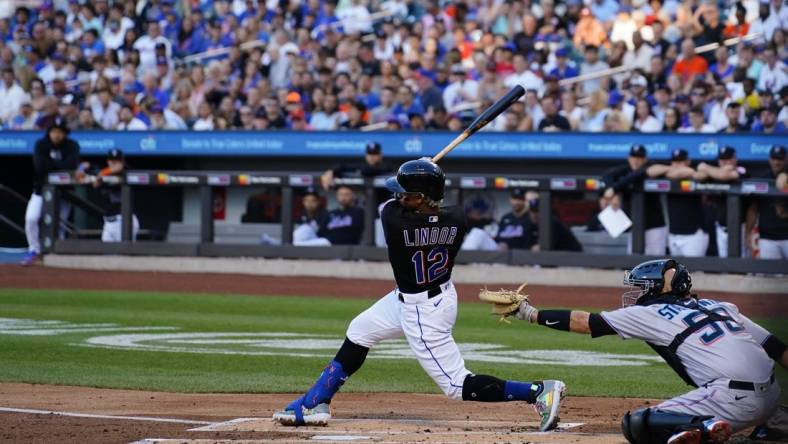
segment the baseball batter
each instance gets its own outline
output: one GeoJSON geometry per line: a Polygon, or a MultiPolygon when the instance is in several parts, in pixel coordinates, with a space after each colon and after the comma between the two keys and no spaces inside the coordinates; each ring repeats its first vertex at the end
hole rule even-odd
{"type": "Polygon", "coordinates": [[[622,420],[622,432],[632,444],[724,442],[736,431],[761,423],[776,411],[779,402],[780,388],[774,377],[774,360],[788,368],[788,354],[784,343],[739,312],[735,305],[690,295],[691,279],[686,267],[671,259],[643,262],[626,275],[624,283],[637,288],[623,295],[623,308],[599,314],[565,310],[538,310],[526,301],[522,302],[516,316],[520,319],[561,330],[590,334],[594,337],[617,334],[624,339],[638,339],[646,341],[694,390],[662,403],[655,408],[646,408],[626,413],[622,420]]]}
{"type": "Polygon", "coordinates": [[[349,325],[343,345],[309,390],[272,417],[283,425],[326,424],[330,416],[329,402],[349,377],[361,367],[369,350],[383,340],[404,336],[420,364],[449,398],[487,402],[525,401],[534,405],[541,419],[540,430],[548,430],[557,426],[559,406],[566,386],[560,381],[541,381],[529,382],[507,381],[490,376],[474,374],[468,370],[452,335],[457,313],[457,294],[451,279],[454,260],[468,228],[463,210],[457,207],[439,207],[444,195],[445,175],[437,165],[429,160],[422,159],[407,162],[400,166],[396,177],[388,179],[386,187],[396,195],[381,206],[380,214],[397,287],[353,320],[349,325]]]}

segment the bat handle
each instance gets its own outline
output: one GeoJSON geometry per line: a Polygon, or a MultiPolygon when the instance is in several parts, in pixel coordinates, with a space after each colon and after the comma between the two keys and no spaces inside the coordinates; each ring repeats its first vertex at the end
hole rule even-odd
{"type": "Polygon", "coordinates": [[[469,132],[466,130],[459,135],[450,143],[445,147],[431,159],[433,163],[437,163],[439,161],[452,150],[469,136],[469,132]]]}

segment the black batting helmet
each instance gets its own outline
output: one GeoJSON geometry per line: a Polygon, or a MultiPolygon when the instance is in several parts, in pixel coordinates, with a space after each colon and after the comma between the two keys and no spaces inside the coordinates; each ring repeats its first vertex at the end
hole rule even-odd
{"type": "Polygon", "coordinates": [[[436,164],[426,159],[419,159],[403,163],[399,168],[396,177],[390,177],[386,182],[386,188],[393,193],[421,193],[427,198],[434,202],[438,202],[442,200],[444,196],[445,180],[445,175],[441,168],[436,164]]]}
{"type": "Polygon", "coordinates": [[[671,286],[670,294],[680,299],[688,295],[692,285],[690,274],[684,265],[672,259],[659,259],[645,262],[638,265],[626,273],[623,284],[638,288],[624,293],[622,297],[622,305],[626,307],[632,305],[647,305],[652,300],[662,295],[665,282],[664,277],[666,270],[675,269],[676,271],[670,282],[671,286]]]}

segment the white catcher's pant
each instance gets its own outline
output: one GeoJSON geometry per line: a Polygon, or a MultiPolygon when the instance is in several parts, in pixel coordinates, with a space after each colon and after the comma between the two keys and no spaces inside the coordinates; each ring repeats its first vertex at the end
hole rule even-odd
{"type": "Polygon", "coordinates": [[[779,382],[756,384],[756,391],[729,389],[728,384],[730,379],[718,379],[713,382],[660,404],[657,408],[665,411],[698,415],[711,416],[729,422],[735,432],[764,422],[774,414],[779,405],[780,391],[779,382]]]}
{"type": "MultiPolygon", "coordinates": [[[[102,242],[122,242],[122,219],[121,215],[116,215],[104,219],[101,238],[102,242]]],[[[139,222],[136,215],[132,215],[132,241],[136,241],[139,230],[139,222]]]]}
{"type": "MultiPolygon", "coordinates": [[[[719,225],[719,223],[715,222],[716,239],[718,252],[718,256],[722,258],[728,257],[728,233],[726,227],[719,225]]],[[[745,229],[744,224],[742,224],[740,237],[741,241],[740,252],[741,250],[741,257],[748,257],[747,246],[745,240],[745,229]]]]}
{"type": "MultiPolygon", "coordinates": [[[[25,232],[28,245],[28,251],[37,253],[41,252],[40,240],[39,221],[41,217],[43,202],[42,196],[38,194],[32,193],[27,205],[25,215],[25,232]]],[[[60,207],[60,216],[61,220],[65,220],[69,215],[71,208],[71,204],[61,200],[60,207]]],[[[60,235],[63,236],[62,229],[60,235]]]]}
{"type": "Polygon", "coordinates": [[[398,298],[400,292],[395,289],[351,321],[346,336],[354,343],[371,349],[381,341],[400,337],[404,334],[411,349],[422,367],[432,378],[449,398],[458,400],[462,399],[462,387],[465,379],[471,372],[465,368],[464,360],[452,336],[452,331],[457,315],[457,294],[452,282],[441,285],[442,293],[428,300],[426,293],[412,294],[403,294],[405,302],[400,302],[398,298]]]}

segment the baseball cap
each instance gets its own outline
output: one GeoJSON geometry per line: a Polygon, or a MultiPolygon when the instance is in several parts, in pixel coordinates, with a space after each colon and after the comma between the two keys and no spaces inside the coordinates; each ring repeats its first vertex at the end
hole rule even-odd
{"type": "MultiPolygon", "coordinates": [[[[70,131],[65,121],[62,117],[56,117],[51,124],[48,129],[48,133],[51,130],[56,128],[61,130],[68,134],[70,131]]],[[[784,149],[783,152],[784,154],[784,149]]]]}
{"type": "Polygon", "coordinates": [[[521,200],[525,200],[525,191],[521,188],[512,188],[510,191],[510,198],[521,200]]]}
{"type": "Polygon", "coordinates": [[[113,148],[108,151],[107,155],[107,159],[110,160],[123,160],[124,156],[124,155],[123,151],[117,148],[113,148]]]}
{"type": "Polygon", "coordinates": [[[373,154],[373,155],[382,153],[382,147],[379,142],[371,141],[366,144],[366,146],[365,150],[366,154],[373,154]]]}
{"type": "Polygon", "coordinates": [[[731,101],[727,104],[727,108],[737,108],[741,107],[741,104],[735,101],[731,101]]]}
{"type": "Polygon", "coordinates": [[[637,75],[633,77],[632,77],[629,82],[630,87],[640,86],[645,88],[648,84],[646,78],[641,75],[637,75]]]}
{"type": "Polygon", "coordinates": [[[643,158],[647,157],[647,151],[644,145],[638,144],[634,145],[632,145],[629,152],[629,156],[634,157],[643,158]]]}
{"type": "Polygon", "coordinates": [[[684,161],[688,159],[688,152],[684,149],[675,149],[677,150],[673,150],[671,157],[672,162],[673,161],[684,161]]]}
{"type": "Polygon", "coordinates": [[[287,94],[287,95],[286,99],[287,103],[300,103],[301,101],[301,96],[298,92],[292,91],[287,94]]]}
{"type": "Polygon", "coordinates": [[[680,94],[678,95],[677,95],[675,100],[677,104],[678,103],[689,103],[690,101],[688,96],[684,94],[680,94]]]}
{"type": "Polygon", "coordinates": [[[614,91],[610,93],[608,100],[608,106],[615,106],[619,104],[623,99],[624,98],[622,94],[617,91],[614,91]]]}
{"type": "Polygon", "coordinates": [[[304,189],[303,196],[305,196],[312,195],[319,198],[320,196],[319,192],[316,187],[312,186],[309,186],[304,189]]]}
{"type": "Polygon", "coordinates": [[[158,103],[154,103],[149,109],[150,112],[153,113],[163,113],[163,107],[158,103]]]}
{"type": "Polygon", "coordinates": [[[565,47],[559,47],[555,52],[555,56],[558,57],[567,57],[569,54],[569,49],[565,47]]]}
{"type": "Polygon", "coordinates": [[[770,150],[770,158],[773,159],[781,160],[785,160],[786,156],[786,149],[784,146],[774,145],[770,150]]]}
{"type": "Polygon", "coordinates": [[[720,159],[724,160],[734,158],[736,155],[736,149],[730,146],[724,146],[718,150],[718,159],[720,159]]]}

